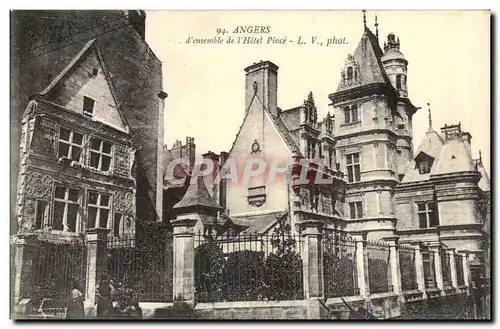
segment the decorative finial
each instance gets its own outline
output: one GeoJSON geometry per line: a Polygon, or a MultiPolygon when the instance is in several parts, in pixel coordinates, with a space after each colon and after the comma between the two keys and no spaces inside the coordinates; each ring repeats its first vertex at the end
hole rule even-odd
{"type": "Polygon", "coordinates": [[[363,9],[362,11],[363,13],[363,20],[364,28],[366,31],[367,26],[366,25],[366,10],[363,9]]]}
{"type": "Polygon", "coordinates": [[[427,104],[428,108],[429,125],[429,127],[432,127],[432,122],[431,109],[429,101],[427,104]]]}
{"type": "Polygon", "coordinates": [[[374,24],[376,31],[376,36],[377,40],[379,39],[378,26],[379,26],[377,18],[377,16],[375,13],[375,24],[374,24]]]}
{"type": "Polygon", "coordinates": [[[482,157],[481,150],[479,150],[479,162],[482,163],[482,157]]]}

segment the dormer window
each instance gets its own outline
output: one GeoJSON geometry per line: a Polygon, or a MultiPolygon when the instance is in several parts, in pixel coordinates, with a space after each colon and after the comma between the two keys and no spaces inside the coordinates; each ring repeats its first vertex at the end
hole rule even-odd
{"type": "Polygon", "coordinates": [[[353,78],[353,69],[352,67],[348,67],[347,72],[347,79],[350,80],[353,78]]]}
{"type": "Polygon", "coordinates": [[[93,116],[94,106],[95,104],[95,100],[89,97],[85,96],[84,95],[83,106],[83,114],[88,117],[92,118],[93,116]]]}
{"type": "Polygon", "coordinates": [[[419,173],[422,174],[426,174],[430,172],[429,160],[423,160],[418,163],[419,173]]]}
{"type": "Polygon", "coordinates": [[[416,167],[417,170],[418,168],[419,174],[426,174],[430,173],[430,172],[434,159],[428,155],[422,152],[420,152],[415,159],[416,167]]]}

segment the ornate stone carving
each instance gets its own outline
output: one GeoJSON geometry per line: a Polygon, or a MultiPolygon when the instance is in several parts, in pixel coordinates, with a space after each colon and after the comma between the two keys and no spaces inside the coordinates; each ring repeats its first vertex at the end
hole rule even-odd
{"type": "Polygon", "coordinates": [[[22,216],[19,223],[18,222],[19,228],[19,232],[26,232],[33,231],[35,227],[36,219],[36,200],[26,199],[25,200],[23,208],[22,216]]]}
{"type": "Polygon", "coordinates": [[[49,175],[36,172],[27,172],[25,175],[24,188],[24,192],[25,196],[33,197],[33,198],[46,200],[47,201],[51,201],[52,197],[52,188],[53,178],[49,175]]]}
{"type": "Polygon", "coordinates": [[[115,146],[115,150],[114,157],[115,155],[114,169],[114,173],[121,176],[128,177],[130,173],[130,163],[129,165],[130,158],[129,151],[127,147],[125,145],[121,144],[116,144],[115,146]]]}
{"type": "Polygon", "coordinates": [[[134,197],[132,192],[118,191],[115,195],[114,207],[117,212],[128,213],[133,213],[133,209],[132,209],[134,202],[134,197]]]}
{"type": "Polygon", "coordinates": [[[332,204],[331,197],[330,195],[321,193],[320,196],[320,200],[321,208],[320,208],[323,213],[330,214],[332,213],[332,204]]]}
{"type": "Polygon", "coordinates": [[[301,188],[300,192],[300,196],[302,203],[302,205],[306,207],[307,208],[309,208],[310,202],[309,203],[310,195],[310,191],[306,188],[301,188]]]}

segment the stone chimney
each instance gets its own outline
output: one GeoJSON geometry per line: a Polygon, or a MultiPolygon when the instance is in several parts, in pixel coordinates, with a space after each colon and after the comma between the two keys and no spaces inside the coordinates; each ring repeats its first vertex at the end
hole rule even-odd
{"type": "MultiPolygon", "coordinates": [[[[215,202],[219,203],[218,184],[214,184],[214,181],[219,171],[219,155],[210,151],[202,155],[204,161],[213,163],[213,167],[212,174],[203,177],[205,185],[210,193],[211,196],[215,202]]],[[[204,170],[208,164],[204,164],[204,170]]]]}
{"type": "Polygon", "coordinates": [[[247,115],[250,108],[257,108],[262,109],[262,104],[274,116],[278,116],[277,97],[277,90],[278,66],[269,61],[260,61],[259,63],[255,63],[245,69],[246,74],[245,85],[245,116],[247,115]]]}
{"type": "Polygon", "coordinates": [[[445,126],[441,128],[441,132],[445,140],[447,140],[457,138],[461,138],[462,134],[461,128],[461,124],[460,123],[457,125],[449,125],[445,124],[445,126]]]}

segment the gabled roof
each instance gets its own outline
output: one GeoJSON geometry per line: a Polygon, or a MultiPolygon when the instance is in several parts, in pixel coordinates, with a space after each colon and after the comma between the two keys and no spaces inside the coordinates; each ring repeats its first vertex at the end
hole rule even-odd
{"type": "Polygon", "coordinates": [[[74,68],[91,52],[94,51],[98,59],[100,65],[105,76],[118,112],[121,119],[124,125],[128,131],[130,131],[130,127],[126,118],[122,110],[113,84],[109,73],[104,62],[102,54],[96,41],[96,39],[91,39],[93,40],[88,41],[80,51],[70,62],[51,82],[44,90],[37,94],[43,97],[47,97],[63,80],[67,75],[71,73],[74,68]]]}
{"type": "Polygon", "coordinates": [[[278,213],[274,213],[270,214],[266,214],[262,215],[252,216],[248,218],[251,222],[250,226],[245,230],[240,233],[243,234],[264,234],[276,224],[278,220],[278,213]]]}
{"type": "Polygon", "coordinates": [[[189,186],[184,196],[173,208],[178,210],[193,207],[199,207],[208,208],[215,211],[224,209],[214,201],[210,195],[204,183],[203,177],[199,176],[196,182],[192,182],[189,186]]]}
{"type": "MultiPolygon", "coordinates": [[[[359,66],[359,77],[361,86],[372,84],[387,84],[392,87],[384,68],[381,59],[383,52],[379,44],[376,36],[372,33],[370,29],[366,27],[359,43],[353,55],[354,59],[359,66]]],[[[345,90],[345,88],[342,88],[342,83],[339,83],[336,91],[345,90]]],[[[352,88],[358,87],[356,85],[352,88]]]]}
{"type": "MultiPolygon", "coordinates": [[[[248,106],[250,107],[252,103],[256,98],[262,104],[263,109],[270,119],[270,120],[274,125],[290,150],[300,155],[300,149],[298,145],[295,141],[287,126],[283,121],[281,117],[277,117],[272,114],[260,101],[257,97],[254,97],[248,106]]],[[[231,153],[238,138],[241,132],[243,126],[248,116],[249,112],[248,111],[241,124],[234,140],[230,149],[229,153],[231,153]]]]}

